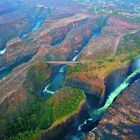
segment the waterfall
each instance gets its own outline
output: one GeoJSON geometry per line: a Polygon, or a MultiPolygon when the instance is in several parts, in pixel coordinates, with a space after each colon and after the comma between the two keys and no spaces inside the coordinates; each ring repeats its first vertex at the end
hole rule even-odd
{"type": "Polygon", "coordinates": [[[140,79],[140,57],[137,57],[137,58],[133,60],[131,64],[129,69],[131,69],[131,73],[128,74],[128,75],[120,85],[110,93],[109,94],[109,95],[103,107],[101,107],[97,109],[93,109],[90,113],[90,117],[89,119],[84,121],[84,123],[80,125],[78,129],[79,131],[84,130],[81,128],[85,128],[83,129],[90,127],[92,130],[94,127],[94,126],[101,118],[106,111],[111,105],[116,97],[124,90],[132,83],[138,79],[139,77],[140,79]]]}
{"type": "Polygon", "coordinates": [[[129,86],[130,82],[130,80],[136,76],[138,74],[140,74],[140,68],[136,70],[126,78],[122,84],[111,93],[110,94],[107,100],[106,101],[105,105],[97,110],[95,110],[91,113],[91,117],[92,115],[94,117],[99,115],[99,116],[106,111],[106,110],[113,102],[116,97],[125,89],[129,86]]]}

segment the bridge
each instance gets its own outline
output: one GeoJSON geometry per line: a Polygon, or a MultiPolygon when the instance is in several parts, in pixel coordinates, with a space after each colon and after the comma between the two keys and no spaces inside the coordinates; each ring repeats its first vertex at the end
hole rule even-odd
{"type": "Polygon", "coordinates": [[[91,63],[93,61],[87,60],[82,60],[80,61],[47,61],[48,64],[65,64],[69,65],[78,64],[91,63]]]}

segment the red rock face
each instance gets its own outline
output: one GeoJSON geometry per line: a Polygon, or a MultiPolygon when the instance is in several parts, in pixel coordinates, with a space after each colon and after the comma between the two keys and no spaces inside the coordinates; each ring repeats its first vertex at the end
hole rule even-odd
{"type": "Polygon", "coordinates": [[[95,131],[94,132],[95,136],[96,134],[96,139],[109,140],[113,139],[118,140],[139,140],[140,138],[140,117],[139,119],[140,113],[139,109],[140,107],[140,98],[139,94],[140,88],[140,80],[139,80],[134,83],[127,89],[117,98],[113,104],[107,111],[105,115],[101,120],[99,123],[99,125],[95,131]]]}
{"type": "Polygon", "coordinates": [[[92,28],[89,24],[91,21],[92,26],[95,24],[94,21],[87,16],[83,16],[85,17],[80,17],[74,18],[76,17],[66,18],[57,20],[50,23],[51,27],[51,28],[46,29],[46,27],[44,28],[45,24],[42,28],[42,30],[31,34],[23,41],[17,38],[12,40],[8,43],[6,53],[1,57],[0,58],[0,69],[2,69],[12,64],[16,63],[22,59],[26,58],[27,56],[31,56],[31,57],[39,53],[39,54],[43,53],[44,54],[45,53],[38,48],[46,47],[46,55],[48,55],[50,60],[52,59],[52,55],[54,60],[59,60],[63,59],[63,60],[70,55],[71,51],[77,48],[81,47],[84,37],[89,36],[91,33],[92,28]],[[79,26],[83,28],[77,32],[76,30],[76,35],[74,30],[79,27],[79,26]],[[75,35],[71,34],[68,38],[67,36],[69,32],[74,32],[75,35]],[[82,27],[84,24],[88,24],[86,28],[82,27]],[[64,57],[61,57],[62,53],[64,57]],[[81,32],[85,31],[84,32],[84,33],[81,32]]]}
{"type": "Polygon", "coordinates": [[[102,94],[104,90],[104,83],[103,79],[96,74],[92,72],[78,72],[80,73],[76,72],[78,73],[71,75],[72,80],[73,79],[76,79],[85,83],[89,84],[92,91],[92,93],[96,94],[96,96],[100,97],[102,94]]]}

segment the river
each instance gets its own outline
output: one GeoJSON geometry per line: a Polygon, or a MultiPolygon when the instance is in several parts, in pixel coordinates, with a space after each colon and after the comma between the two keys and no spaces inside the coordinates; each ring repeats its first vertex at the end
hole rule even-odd
{"type": "MultiPolygon", "coordinates": [[[[65,65],[60,66],[60,67],[56,73],[56,74],[49,84],[46,85],[43,90],[43,94],[42,95],[52,94],[50,95],[52,95],[56,93],[56,91],[60,89],[62,85],[63,81],[65,77],[69,66],[65,64],[65,65]]],[[[78,57],[78,56],[83,49],[84,48],[85,48],[87,43],[89,42],[87,40],[84,45],[76,50],[73,51],[70,56],[67,60],[68,61],[76,61],[78,57]]],[[[97,28],[93,30],[93,38],[97,38],[99,35],[100,37],[101,29],[97,28]]]]}
{"type": "MultiPolygon", "coordinates": [[[[28,35],[30,33],[34,31],[38,30],[44,21],[44,18],[38,18],[35,24],[31,30],[27,33],[22,34],[20,37],[20,39],[22,39],[28,35]]],[[[6,51],[6,47],[7,46],[3,47],[4,48],[0,50],[0,55],[3,55],[6,51]]]]}
{"type": "MultiPolygon", "coordinates": [[[[19,65],[29,61],[32,57],[33,56],[28,56],[25,58],[17,61],[17,63],[13,64],[5,69],[0,71],[0,79],[2,79],[8,75],[15,67],[19,65]]],[[[36,21],[36,23],[32,29],[27,33],[23,34],[20,38],[20,39],[24,39],[28,34],[34,31],[38,30],[44,21],[46,19],[40,18],[36,21]]],[[[3,56],[6,51],[6,46],[4,49],[0,50],[0,57],[2,54],[3,56]]]]}
{"type": "Polygon", "coordinates": [[[123,81],[115,90],[108,94],[109,95],[105,102],[105,104],[101,107],[97,109],[93,109],[89,114],[90,114],[90,118],[84,121],[85,122],[81,124],[78,129],[76,135],[69,137],[69,140],[80,140],[84,135],[85,134],[90,131],[91,131],[91,132],[95,130],[97,125],[98,125],[98,122],[103,116],[107,110],[112,104],[116,97],[120,95],[127,87],[138,79],[140,78],[140,57],[138,58],[136,58],[131,65],[131,68],[128,69],[131,69],[131,74],[130,72],[128,76],[127,74],[127,76],[123,81]],[[74,137],[75,139],[72,138],[74,137]]]}
{"type": "MultiPolygon", "coordinates": [[[[103,107],[97,109],[93,109],[90,113],[90,117],[89,119],[84,121],[84,123],[80,124],[79,123],[79,127],[73,135],[69,135],[68,133],[68,138],[66,135],[65,139],[72,140],[80,140],[84,135],[84,131],[88,132],[89,131],[93,130],[96,125],[98,124],[97,121],[100,120],[103,115],[113,102],[116,97],[119,96],[120,93],[130,85],[133,80],[134,83],[134,79],[138,76],[139,79],[140,77],[140,58],[137,58],[136,62],[137,67],[133,68],[133,70],[116,89],[112,92],[107,95],[109,95],[103,107]]],[[[45,86],[43,90],[43,95],[46,96],[47,94],[51,94],[51,95],[55,94],[57,90],[59,90],[62,86],[63,81],[65,77],[69,66],[65,64],[64,65],[60,65],[60,67],[49,83],[46,85],[45,86]]],[[[76,50],[73,51],[68,59],[68,61],[76,61],[80,53],[86,45],[85,45],[80,48],[76,50]]],[[[35,25],[30,32],[32,32],[38,29],[44,21],[43,19],[39,19],[35,25]]],[[[102,30],[97,28],[93,30],[93,37],[96,38],[99,36],[100,36],[101,31],[102,30]]],[[[12,66],[14,67],[7,69],[4,73],[0,75],[0,79],[12,71],[12,69],[16,66],[12,66]]],[[[2,55],[5,53],[6,49],[5,47],[4,49],[0,51],[0,55],[2,55]]],[[[26,37],[28,34],[27,32],[26,34],[22,35],[21,39],[22,38],[26,37]]],[[[29,59],[31,58],[27,58],[27,60],[24,60],[23,63],[29,59]]]]}

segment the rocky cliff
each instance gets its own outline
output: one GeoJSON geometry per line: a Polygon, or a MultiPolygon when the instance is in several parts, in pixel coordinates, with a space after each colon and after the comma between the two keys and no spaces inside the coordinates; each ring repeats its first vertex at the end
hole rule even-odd
{"type": "Polygon", "coordinates": [[[136,82],[132,84],[129,88],[124,91],[123,92],[115,101],[112,106],[108,109],[105,115],[101,120],[97,128],[93,133],[96,135],[96,140],[100,139],[104,140],[109,139],[107,140],[113,139],[120,140],[139,140],[140,136],[139,132],[140,128],[140,122],[139,118],[140,112],[139,114],[140,100],[139,96],[140,84],[140,80],[137,80],[136,82]]]}
{"type": "MultiPolygon", "coordinates": [[[[139,140],[140,136],[139,134],[140,126],[139,114],[140,100],[139,95],[140,85],[140,81],[138,76],[137,79],[133,80],[129,87],[124,90],[114,101],[112,105],[108,108],[104,115],[99,122],[99,125],[92,130],[90,132],[84,139],[85,140],[104,140],[108,139],[109,140],[113,139],[118,140],[131,140],[136,139],[134,140],[139,140]]],[[[108,92],[114,91],[115,87],[119,85],[120,81],[121,83],[129,73],[131,68],[137,67],[139,65],[135,65],[135,60],[130,63],[128,67],[115,71],[109,75],[106,79],[106,84],[105,93],[108,92]]],[[[108,94],[106,98],[105,96],[102,101],[102,106],[104,103],[108,96],[108,94]]]]}

